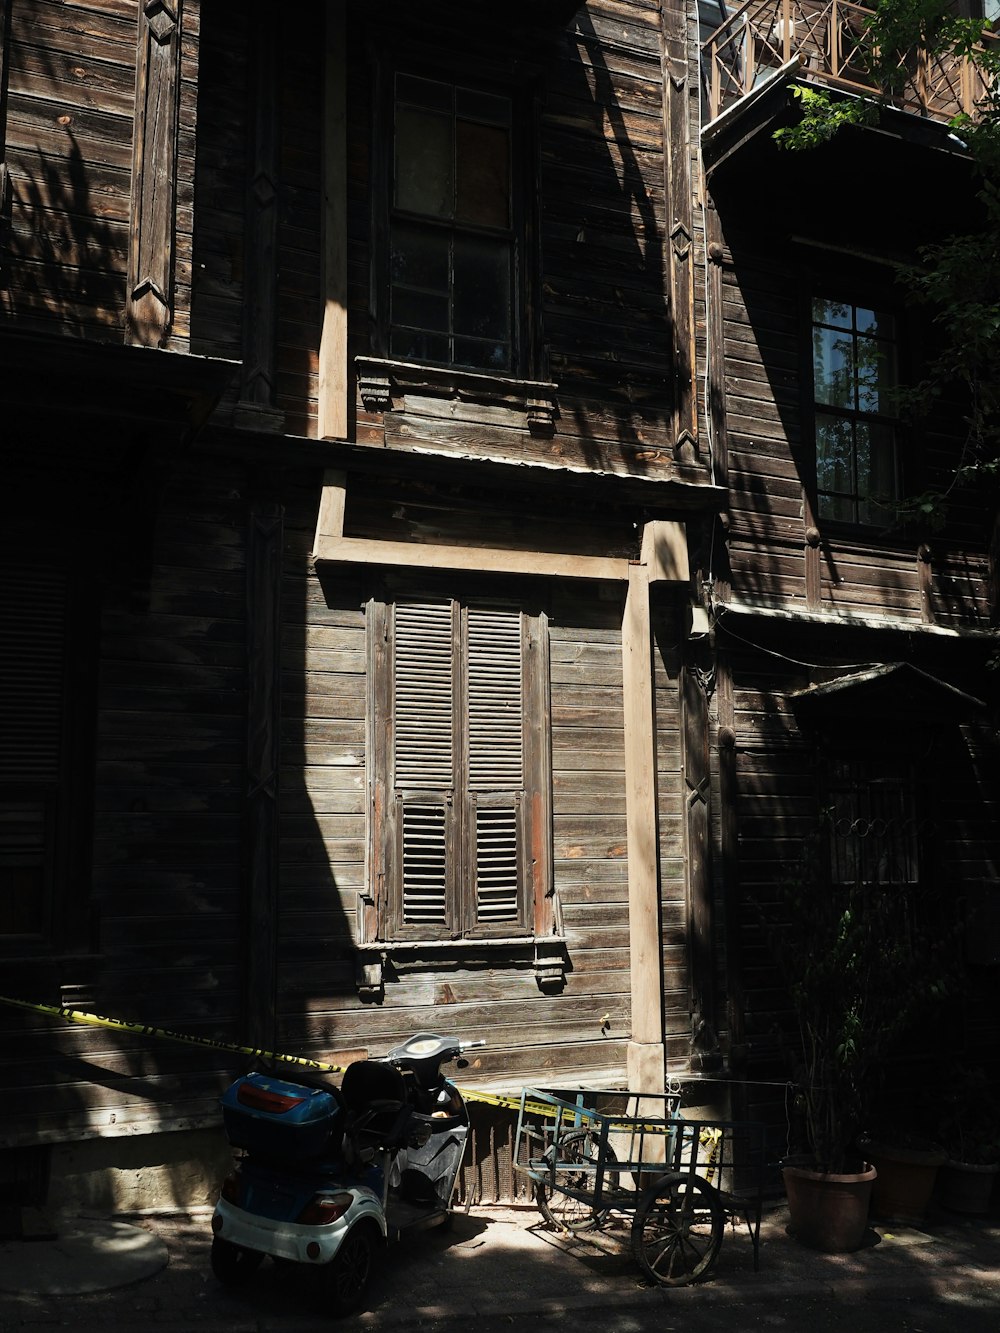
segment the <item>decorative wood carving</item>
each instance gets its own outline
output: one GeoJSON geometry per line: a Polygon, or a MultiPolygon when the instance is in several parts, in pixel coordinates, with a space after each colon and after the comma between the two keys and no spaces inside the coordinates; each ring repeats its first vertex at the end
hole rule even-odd
{"type": "Polygon", "coordinates": [[[180,77],[180,34],[181,0],[145,0],[138,14],[137,67],[133,148],[131,214],[125,335],[126,342],[159,347],[166,341],[172,322],[178,104],[180,77]]]}
{"type": "Polygon", "coordinates": [[[421,395],[509,408],[513,414],[519,414],[533,433],[553,433],[557,410],[556,399],[557,385],[547,381],[523,380],[511,377],[369,357],[356,357],[359,395],[367,412],[385,412],[399,410],[407,390],[419,390],[421,395]]]}

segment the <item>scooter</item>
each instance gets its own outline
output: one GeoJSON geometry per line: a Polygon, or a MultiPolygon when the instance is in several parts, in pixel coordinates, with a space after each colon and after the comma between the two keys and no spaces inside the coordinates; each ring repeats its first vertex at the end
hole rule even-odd
{"type": "Polygon", "coordinates": [[[340,1087],[296,1074],[294,1083],[265,1068],[238,1079],[222,1097],[224,1127],[230,1144],[243,1153],[224,1182],[213,1217],[212,1271],[227,1286],[245,1283],[268,1255],[277,1263],[300,1265],[319,1274],[322,1304],[330,1314],[345,1315],[363,1303],[377,1245],[450,1220],[451,1201],[469,1130],[469,1116],[460,1090],[441,1073],[441,1065],[454,1059],[464,1068],[463,1051],[485,1045],[485,1041],[463,1042],[429,1033],[418,1033],[380,1059],[361,1060],[346,1067],[340,1087]]]}

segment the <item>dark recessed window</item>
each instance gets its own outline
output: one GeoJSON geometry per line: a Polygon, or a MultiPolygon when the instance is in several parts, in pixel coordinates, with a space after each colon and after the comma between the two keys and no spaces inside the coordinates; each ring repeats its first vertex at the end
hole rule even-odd
{"type": "Polygon", "coordinates": [[[513,196],[513,103],[510,96],[397,72],[394,85],[392,179],[389,237],[389,353],[394,359],[420,361],[487,371],[510,371],[514,366],[516,310],[514,291],[516,256],[513,196]]]}

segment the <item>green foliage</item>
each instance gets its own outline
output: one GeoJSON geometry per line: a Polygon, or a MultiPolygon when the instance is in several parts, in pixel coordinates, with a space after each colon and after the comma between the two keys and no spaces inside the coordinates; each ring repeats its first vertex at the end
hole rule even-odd
{"type": "Polygon", "coordinates": [[[926,903],[915,888],[866,884],[830,885],[827,870],[827,817],[804,843],[800,857],[781,877],[778,904],[760,912],[771,950],[783,976],[797,1021],[800,1043],[798,1080],[802,1088],[807,1132],[816,1169],[835,1172],[849,1169],[852,1146],[864,1122],[887,1055],[906,1032],[947,996],[953,980],[948,933],[932,928],[926,903]]]}
{"type": "Polygon", "coordinates": [[[876,118],[877,110],[874,104],[862,99],[835,99],[828,91],[792,84],[791,91],[800,104],[801,116],[798,124],[776,130],[774,136],[780,147],[787,150],[798,150],[814,148],[831,139],[845,126],[872,124],[876,118]]]}

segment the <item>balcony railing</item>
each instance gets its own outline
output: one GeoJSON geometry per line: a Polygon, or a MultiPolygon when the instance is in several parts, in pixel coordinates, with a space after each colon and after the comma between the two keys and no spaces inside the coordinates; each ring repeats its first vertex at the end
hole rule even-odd
{"type": "MultiPolygon", "coordinates": [[[[848,92],[871,93],[874,86],[864,54],[871,47],[865,29],[872,10],[845,0],[745,0],[702,44],[703,65],[708,85],[710,120],[755,88],[770,73],[799,57],[802,78],[848,92]]],[[[986,87],[978,67],[966,57],[942,57],[923,52],[901,54],[898,64],[904,75],[899,89],[890,100],[899,108],[945,122],[960,112],[972,114],[986,87]]],[[[1000,42],[996,35],[984,32],[983,41],[1000,42]]]]}

